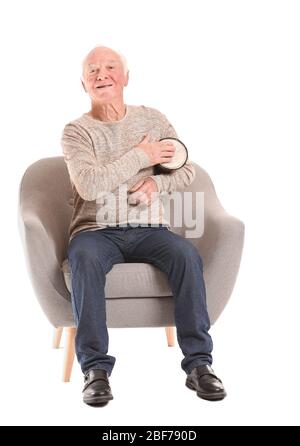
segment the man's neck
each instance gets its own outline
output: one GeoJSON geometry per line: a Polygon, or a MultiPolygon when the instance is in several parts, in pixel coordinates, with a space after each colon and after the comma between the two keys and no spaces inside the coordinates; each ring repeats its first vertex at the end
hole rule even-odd
{"type": "Polygon", "coordinates": [[[100,121],[109,122],[118,121],[122,119],[125,115],[126,111],[126,107],[123,101],[121,101],[117,103],[106,104],[102,104],[92,103],[91,110],[88,114],[94,118],[100,120],[100,121]]]}

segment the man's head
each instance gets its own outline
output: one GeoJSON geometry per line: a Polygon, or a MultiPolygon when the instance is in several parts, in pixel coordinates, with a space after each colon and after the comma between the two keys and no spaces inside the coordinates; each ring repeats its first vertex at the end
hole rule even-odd
{"type": "Polygon", "coordinates": [[[103,46],[99,46],[91,50],[85,58],[83,62],[82,71],[82,84],[85,90],[89,95],[92,101],[103,104],[108,103],[115,99],[123,99],[123,89],[128,83],[129,74],[125,58],[119,53],[109,48],[103,46]]]}

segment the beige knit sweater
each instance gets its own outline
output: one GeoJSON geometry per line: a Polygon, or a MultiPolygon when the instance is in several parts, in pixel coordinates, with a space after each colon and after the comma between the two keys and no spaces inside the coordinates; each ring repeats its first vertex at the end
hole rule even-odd
{"type": "Polygon", "coordinates": [[[64,128],[61,141],[64,157],[70,177],[74,200],[74,210],[69,230],[70,240],[80,231],[102,229],[108,226],[130,223],[134,225],[141,224],[165,224],[170,229],[169,221],[164,218],[164,202],[162,196],[187,186],[193,181],[195,173],[192,164],[188,161],[185,166],[170,173],[154,175],[154,167],[149,165],[149,158],[142,150],[136,147],[142,140],[145,134],[149,133],[151,143],[165,137],[177,137],[175,130],[164,115],[154,108],[139,106],[127,105],[125,115],[120,121],[104,122],[93,118],[87,114],[67,124],[64,128]],[[159,191],[158,197],[153,202],[151,206],[128,204],[128,190],[141,179],[149,176],[155,180],[159,191]]]}

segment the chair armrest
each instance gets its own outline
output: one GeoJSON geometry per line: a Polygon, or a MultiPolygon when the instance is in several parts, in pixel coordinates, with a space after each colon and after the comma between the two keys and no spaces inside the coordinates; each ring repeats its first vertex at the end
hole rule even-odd
{"type": "MultiPolygon", "coordinates": [[[[237,276],[240,264],[243,247],[245,230],[244,223],[237,218],[228,214],[218,198],[212,181],[206,171],[199,166],[195,164],[196,174],[196,180],[191,184],[187,190],[193,191],[193,199],[192,208],[195,213],[196,208],[196,202],[197,198],[195,192],[204,192],[204,226],[202,236],[189,239],[197,248],[203,260],[204,268],[204,273],[207,295],[207,302],[211,323],[215,322],[225,307],[231,295],[237,276]]],[[[186,234],[188,234],[188,228],[185,228],[186,234]]]]}
{"type": "Polygon", "coordinates": [[[212,323],[215,322],[224,309],[232,293],[236,280],[240,265],[244,241],[244,234],[245,228],[243,222],[227,213],[221,206],[207,206],[205,213],[204,233],[202,237],[191,241],[196,245],[203,260],[204,266],[204,272],[207,294],[207,301],[208,309],[212,323]]]}
{"type": "Polygon", "coordinates": [[[64,234],[60,234],[57,226],[60,216],[52,212],[48,209],[42,201],[42,197],[36,192],[29,194],[23,192],[21,182],[19,193],[20,198],[18,212],[18,226],[25,254],[26,263],[34,290],[40,304],[45,314],[52,325],[56,326],[75,326],[74,322],[70,300],[70,294],[65,284],[61,267],[64,248],[63,238],[64,234]]]}

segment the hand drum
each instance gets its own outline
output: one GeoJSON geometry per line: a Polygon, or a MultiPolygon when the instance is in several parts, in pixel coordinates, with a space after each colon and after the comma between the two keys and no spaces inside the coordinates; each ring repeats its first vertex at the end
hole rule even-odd
{"type": "Polygon", "coordinates": [[[166,140],[170,142],[174,145],[175,149],[175,153],[170,162],[162,163],[155,166],[157,173],[161,172],[165,172],[167,173],[180,168],[184,166],[188,158],[188,152],[186,146],[179,139],[171,137],[167,137],[169,138],[163,138],[159,141],[166,140]]]}

